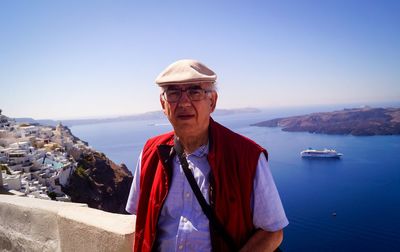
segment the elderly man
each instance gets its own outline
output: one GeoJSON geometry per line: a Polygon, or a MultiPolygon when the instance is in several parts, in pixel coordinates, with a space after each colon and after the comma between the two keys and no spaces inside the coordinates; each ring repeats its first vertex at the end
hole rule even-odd
{"type": "Polygon", "coordinates": [[[134,251],[239,251],[275,251],[283,240],[282,230],[288,223],[267,162],[267,151],[249,139],[233,132],[214,121],[209,115],[215,110],[218,97],[215,86],[216,74],[202,63],[194,60],[180,60],[168,66],[157,78],[156,83],[161,87],[160,102],[163,110],[173,127],[173,131],[153,138],[147,141],[139,158],[126,209],[130,213],[137,215],[134,251]]]}

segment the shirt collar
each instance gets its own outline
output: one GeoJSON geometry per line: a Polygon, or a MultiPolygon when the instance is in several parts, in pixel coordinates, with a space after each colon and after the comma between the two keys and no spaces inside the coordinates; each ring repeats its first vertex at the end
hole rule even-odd
{"type": "Polygon", "coordinates": [[[207,155],[209,151],[209,142],[208,142],[204,145],[203,145],[198,148],[192,153],[189,155],[193,155],[197,157],[203,157],[207,155]]]}

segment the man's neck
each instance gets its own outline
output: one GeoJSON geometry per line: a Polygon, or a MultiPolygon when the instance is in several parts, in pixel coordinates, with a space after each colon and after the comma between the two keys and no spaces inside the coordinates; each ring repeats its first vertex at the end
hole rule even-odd
{"type": "Polygon", "coordinates": [[[207,131],[195,136],[190,136],[182,137],[178,136],[178,138],[180,142],[183,147],[184,151],[186,154],[190,154],[192,153],[201,146],[207,144],[208,140],[208,131],[207,131]]]}

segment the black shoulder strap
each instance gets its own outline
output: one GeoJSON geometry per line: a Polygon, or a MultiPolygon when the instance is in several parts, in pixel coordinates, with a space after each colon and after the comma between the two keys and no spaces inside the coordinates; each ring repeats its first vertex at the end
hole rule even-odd
{"type": "Polygon", "coordinates": [[[224,240],[232,252],[233,251],[239,251],[236,247],[233,239],[227,232],[222,224],[220,223],[211,207],[207,202],[202,194],[194,177],[192,173],[189,168],[182,146],[179,141],[175,138],[174,148],[177,154],[181,164],[186,177],[200,205],[204,213],[208,218],[211,225],[214,229],[224,240]]]}

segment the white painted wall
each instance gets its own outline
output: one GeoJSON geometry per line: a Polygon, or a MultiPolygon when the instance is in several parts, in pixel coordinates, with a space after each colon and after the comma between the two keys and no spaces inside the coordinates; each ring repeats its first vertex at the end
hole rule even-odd
{"type": "Polygon", "coordinates": [[[132,250],[134,236],[135,216],[131,215],[114,214],[90,208],[85,204],[59,202],[7,195],[0,195],[0,248],[4,251],[82,251],[89,252],[94,251],[127,252],[132,250]]]}

